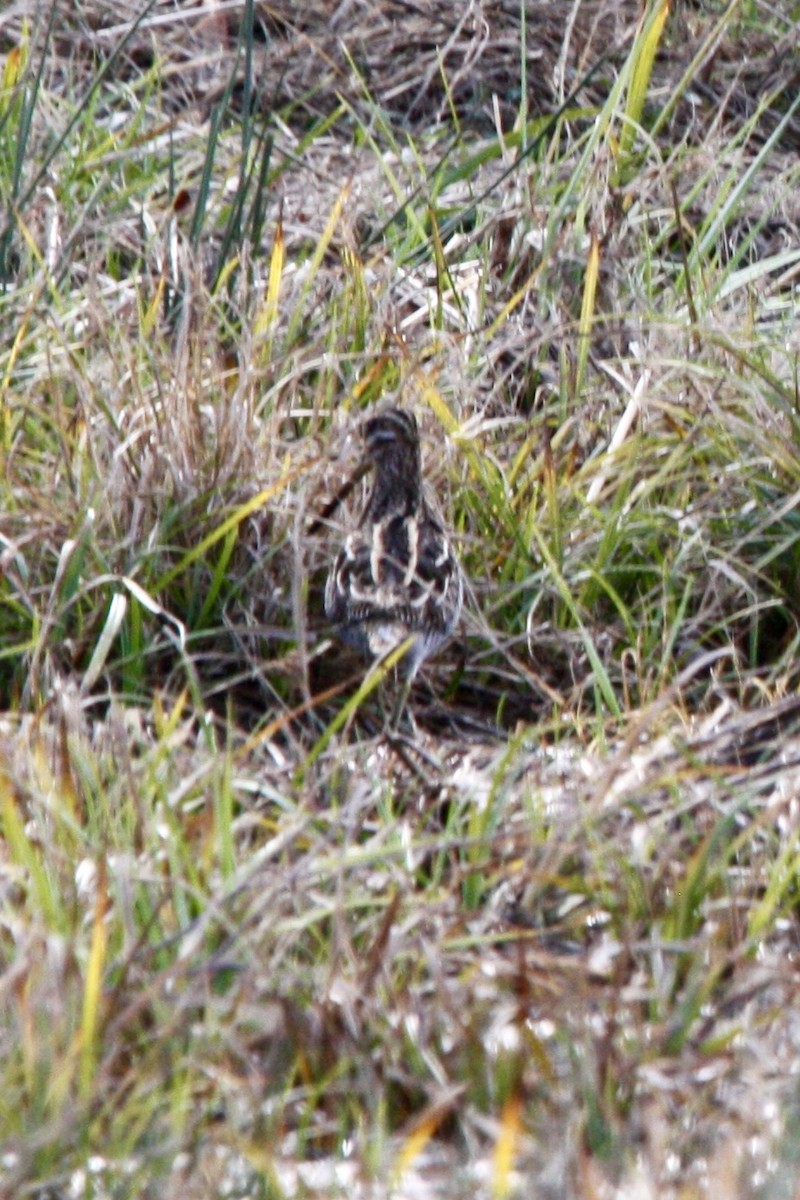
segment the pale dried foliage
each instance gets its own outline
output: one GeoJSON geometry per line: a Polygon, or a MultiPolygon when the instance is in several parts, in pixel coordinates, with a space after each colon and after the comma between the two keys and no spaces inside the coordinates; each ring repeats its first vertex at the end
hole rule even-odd
{"type": "MultiPolygon", "coordinates": [[[[678,273],[724,193],[758,160],[798,90],[797,24],[779,13],[763,38],[698,5],[675,5],[650,92],[669,96],[692,63],[694,73],[632,181],[621,186],[608,142],[598,141],[573,192],[566,188],[592,129],[580,114],[550,127],[536,160],[517,160],[521,29],[517,1],[256,3],[251,114],[271,138],[267,218],[231,249],[222,231],[245,174],[238,130],[248,92],[238,39],[244,3],[84,3],[58,7],[30,137],[32,161],[105,69],[91,125],[110,134],[88,193],[65,150],[38,183],[4,252],[1,577],[6,602],[0,790],[6,837],[0,846],[0,1050],[10,1121],[20,1095],[31,1108],[27,1131],[0,1143],[0,1195],[82,1195],[156,1195],[644,1197],[778,1197],[797,1160],[796,878],[800,785],[796,515],[798,494],[796,263],[732,280],[690,320],[678,273]],[[414,692],[415,745],[388,746],[378,697],[325,743],[354,664],[329,646],[320,593],[333,539],[358,506],[358,493],[319,531],[308,528],[354,467],[354,429],[366,398],[409,402],[421,416],[427,477],[456,530],[471,587],[463,630],[414,692]],[[110,936],[91,1089],[81,1095],[70,1074],[81,1053],[91,941],[103,923],[110,936]],[[114,592],[140,604],[143,642],[132,625],[98,688],[81,686],[114,592]],[[602,248],[592,341],[578,398],[579,325],[591,234],[602,248]],[[192,229],[206,149],[217,136],[201,230],[192,229]],[[266,320],[269,269],[284,250],[278,310],[266,320]],[[225,539],[225,522],[263,491],[264,500],[225,539]],[[136,117],[137,137],[123,146],[117,132],[136,117]]],[[[629,51],[641,9],[635,0],[526,4],[528,116],[602,104],[629,51]]],[[[721,222],[707,260],[743,271],[800,244],[797,111],[766,154],[746,203],[721,222]]],[[[18,1],[0,13],[0,52],[12,51],[30,22],[32,63],[46,43],[48,8],[18,1]]]]}

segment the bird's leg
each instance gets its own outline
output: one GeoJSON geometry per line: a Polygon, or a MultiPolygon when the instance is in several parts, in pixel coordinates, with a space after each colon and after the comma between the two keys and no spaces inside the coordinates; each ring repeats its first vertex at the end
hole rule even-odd
{"type": "Polygon", "coordinates": [[[400,679],[396,678],[397,692],[387,728],[387,732],[391,734],[398,733],[400,722],[405,712],[414,735],[416,735],[416,727],[412,713],[407,706],[413,680],[413,673],[396,669],[397,675],[403,675],[400,679]]]}
{"type": "Polygon", "coordinates": [[[386,732],[397,733],[402,719],[405,712],[413,736],[417,736],[417,730],[408,702],[413,682],[419,663],[414,653],[413,638],[409,637],[399,649],[399,658],[393,654],[392,680],[395,697],[386,732]]]}

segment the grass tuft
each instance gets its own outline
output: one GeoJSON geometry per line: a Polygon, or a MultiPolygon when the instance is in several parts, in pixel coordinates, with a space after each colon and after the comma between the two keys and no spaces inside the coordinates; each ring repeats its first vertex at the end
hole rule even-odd
{"type": "Polygon", "coordinates": [[[270,3],[182,10],[88,0],[74,11],[21,0],[0,17],[0,990],[0,1196],[463,1196],[557,1196],[773,1196],[796,1184],[796,1104],[785,1053],[797,1040],[794,925],[798,886],[800,471],[797,368],[797,15],[774,6],[550,5],[430,1],[426,6],[270,3]],[[411,737],[384,737],[391,660],[371,670],[331,640],[321,597],[332,550],[359,509],[355,430],[364,412],[390,401],[418,414],[431,499],[453,531],[469,585],[463,627],[413,684],[411,737]]]}

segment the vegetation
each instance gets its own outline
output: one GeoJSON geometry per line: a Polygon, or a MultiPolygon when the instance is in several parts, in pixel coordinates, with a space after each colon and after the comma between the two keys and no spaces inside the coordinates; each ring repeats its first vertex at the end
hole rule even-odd
{"type": "Polygon", "coordinates": [[[800,880],[800,414],[797,282],[800,259],[800,5],[716,4],[431,0],[427,3],[176,5],[89,0],[66,7],[19,0],[0,14],[0,1190],[1,1197],[561,1197],[788,1198],[800,1180],[796,919],[800,880]],[[423,430],[426,477],[454,532],[470,586],[462,630],[413,687],[414,739],[391,745],[384,736],[381,680],[332,641],[321,610],[325,570],[359,493],[321,517],[354,470],[360,414],[382,401],[412,406],[423,430]]]}

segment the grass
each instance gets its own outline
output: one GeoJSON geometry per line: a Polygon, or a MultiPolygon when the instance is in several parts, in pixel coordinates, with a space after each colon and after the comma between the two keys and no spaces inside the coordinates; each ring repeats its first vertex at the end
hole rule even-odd
{"type": "Polygon", "coordinates": [[[798,1101],[790,1069],[796,983],[800,439],[797,434],[797,6],[732,5],[714,12],[595,3],[561,11],[491,4],[479,30],[463,5],[375,6],[369,20],[281,3],[182,19],[144,0],[134,13],[97,0],[54,22],[22,3],[0,19],[0,461],[0,1197],[400,1196],[721,1197],[773,1200],[796,1190],[798,1101]],[[412,405],[423,428],[426,473],[457,539],[470,587],[463,628],[413,689],[417,736],[405,749],[381,737],[381,681],[328,640],[321,591],[341,523],[317,518],[349,475],[359,414],[386,400],[412,405]]]}

